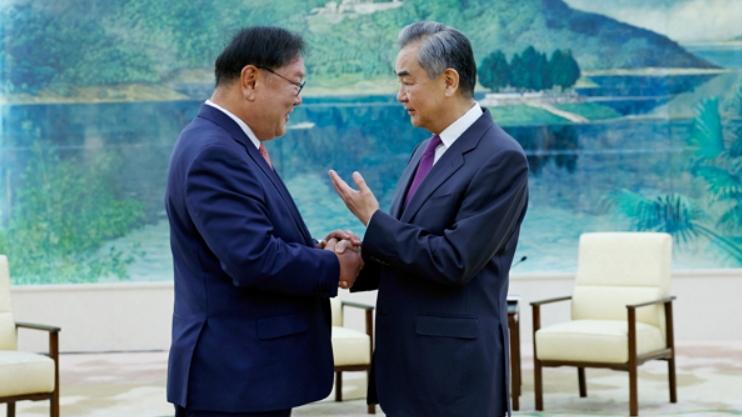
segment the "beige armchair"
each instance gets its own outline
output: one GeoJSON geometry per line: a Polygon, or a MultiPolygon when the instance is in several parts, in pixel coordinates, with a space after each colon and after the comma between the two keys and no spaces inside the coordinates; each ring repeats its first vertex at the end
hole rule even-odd
{"type": "Polygon", "coordinates": [[[630,416],[638,416],[637,381],[637,367],[648,360],[659,359],[668,361],[670,402],[677,403],[672,307],[674,297],[670,296],[672,237],[664,233],[593,233],[583,234],[580,239],[574,295],[533,302],[534,356],[534,374],[536,410],[543,411],[542,367],[577,366],[580,396],[587,397],[585,367],[593,367],[629,371],[630,416]],[[540,328],[540,305],[571,299],[571,321],[540,328]]]}
{"type": "Polygon", "coordinates": [[[15,417],[15,402],[25,400],[50,400],[50,417],[59,417],[59,384],[58,361],[58,338],[59,328],[40,325],[14,322],[11,306],[9,273],[7,257],[0,254],[0,403],[7,403],[7,417],[15,417]],[[17,351],[17,328],[25,328],[45,331],[49,332],[49,356],[17,351]]]}
{"type": "MultiPolygon", "coordinates": [[[[336,297],[331,299],[332,317],[332,344],[334,359],[334,367],[336,375],[335,390],[335,401],[342,401],[342,372],[347,371],[366,371],[368,383],[369,379],[371,359],[373,352],[373,306],[347,301],[341,301],[336,297]],[[366,326],[366,333],[343,327],[344,321],[344,310],[346,306],[365,310],[366,326]]],[[[375,405],[368,405],[368,414],[375,414],[375,405]]]]}

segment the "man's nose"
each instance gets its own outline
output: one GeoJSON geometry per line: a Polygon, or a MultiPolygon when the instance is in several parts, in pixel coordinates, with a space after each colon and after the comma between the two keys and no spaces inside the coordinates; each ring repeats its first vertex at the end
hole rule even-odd
{"type": "Polygon", "coordinates": [[[396,97],[399,102],[402,102],[406,101],[406,95],[404,92],[402,87],[400,87],[397,94],[397,97],[396,97]]]}
{"type": "Polygon", "coordinates": [[[295,97],[294,106],[298,106],[301,105],[303,100],[301,96],[299,95],[298,95],[295,97]]]}

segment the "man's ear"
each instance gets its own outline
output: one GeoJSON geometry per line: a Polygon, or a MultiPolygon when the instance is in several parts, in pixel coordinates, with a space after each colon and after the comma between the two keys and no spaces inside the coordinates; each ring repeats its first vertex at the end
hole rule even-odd
{"type": "Polygon", "coordinates": [[[451,97],[455,95],[459,88],[459,84],[460,78],[458,73],[455,69],[447,68],[441,75],[445,84],[445,94],[447,97],[451,97]]]}
{"type": "Polygon", "coordinates": [[[254,101],[256,93],[256,89],[259,84],[257,79],[258,77],[258,68],[253,65],[248,65],[243,68],[241,72],[239,81],[242,94],[245,99],[249,101],[254,101]]]}

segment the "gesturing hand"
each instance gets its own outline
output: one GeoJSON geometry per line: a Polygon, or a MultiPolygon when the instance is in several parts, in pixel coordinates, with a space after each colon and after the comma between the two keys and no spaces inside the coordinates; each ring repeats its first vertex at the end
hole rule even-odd
{"type": "Polygon", "coordinates": [[[353,214],[365,225],[367,225],[371,217],[379,208],[379,204],[373,193],[366,184],[365,181],[359,172],[353,172],[353,178],[358,190],[354,190],[344,181],[339,176],[334,170],[330,170],[329,175],[335,189],[338,194],[353,214]]]}

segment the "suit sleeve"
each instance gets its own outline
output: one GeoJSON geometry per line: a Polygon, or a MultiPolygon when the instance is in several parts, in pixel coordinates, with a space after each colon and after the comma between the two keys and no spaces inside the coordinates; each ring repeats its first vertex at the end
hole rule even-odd
{"type": "Polygon", "coordinates": [[[222,268],[232,279],[234,285],[252,287],[285,294],[336,296],[340,269],[339,262],[334,252],[324,251],[298,243],[288,243],[274,235],[263,187],[257,179],[253,167],[248,166],[243,159],[232,150],[223,146],[209,146],[202,150],[187,170],[186,187],[186,202],[189,214],[205,243],[219,260],[222,268]]]}
{"type": "MultiPolygon", "coordinates": [[[[452,286],[462,286],[472,279],[496,254],[503,250],[523,219],[528,197],[527,187],[528,165],[524,154],[514,148],[498,152],[490,157],[474,175],[469,184],[461,184],[466,188],[454,221],[441,232],[435,234],[420,225],[404,223],[385,213],[377,212],[372,218],[363,241],[364,256],[382,260],[391,267],[430,281],[452,286]]],[[[423,208],[417,216],[424,216],[423,208]]]]}

